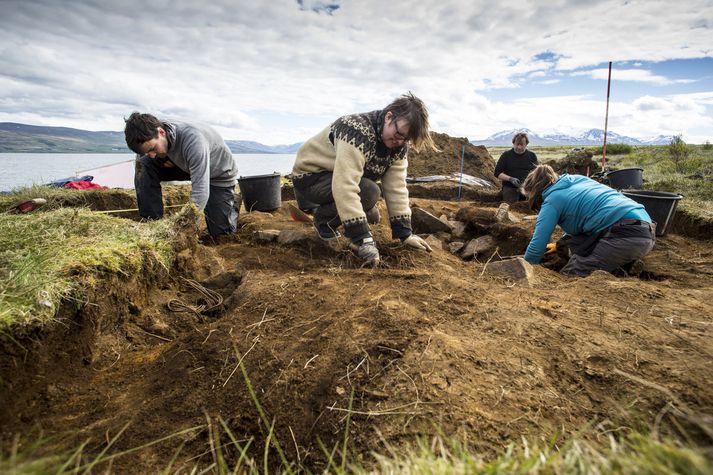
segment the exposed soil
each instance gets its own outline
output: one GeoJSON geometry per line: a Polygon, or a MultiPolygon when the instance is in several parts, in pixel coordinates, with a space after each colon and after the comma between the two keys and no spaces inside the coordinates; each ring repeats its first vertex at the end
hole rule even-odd
{"type": "MultiPolygon", "coordinates": [[[[498,241],[497,253],[467,262],[440,248],[429,254],[405,249],[391,238],[384,209],[382,223],[373,227],[385,265],[376,269],[361,268],[344,241],[332,246],[318,239],[309,224],[293,222],[286,211],[243,214],[238,234],[216,242],[196,239],[199,220],[187,220],[176,234],[178,256],[171,272],[149,261],[139,276],[108,275],[87,290],[86,302],[65,302],[52,325],[0,335],[0,448],[7,452],[20,433],[20,450],[40,433],[54,437],[43,449],[49,453],[74,449],[90,438],[84,453],[97,454],[125,427],[110,453],[139,447],[184,430],[182,434],[113,460],[111,469],[121,472],[156,472],[165,468],[181,446],[174,470],[213,464],[210,437],[228,440],[220,420],[241,443],[253,438],[249,453],[260,461],[270,428],[291,459],[314,471],[322,469],[325,457],[320,442],[330,450],[344,438],[351,396],[350,451],[367,464],[371,453],[438,431],[463,436],[485,453],[527,437],[544,437],[599,424],[614,431],[656,423],[656,430],[676,432],[694,442],[710,443],[713,408],[713,253],[711,242],[696,240],[702,225],[676,220],[673,233],[659,239],[640,278],[618,278],[602,272],[576,279],[558,275],[556,259],[535,267],[531,285],[515,284],[485,273],[486,261],[523,253],[534,225],[523,203],[510,207],[519,222],[506,224],[495,221],[496,193],[465,186],[461,201],[455,201],[457,183],[411,184],[412,205],[466,223],[466,239],[489,234],[498,241]],[[254,232],[263,229],[291,230],[303,237],[292,244],[261,243],[254,232]],[[211,299],[183,277],[219,294],[222,304],[204,312],[181,312],[174,299],[191,306],[207,305],[211,299]],[[267,416],[264,424],[248,387],[248,380],[267,416]]],[[[412,156],[409,175],[451,174],[460,157],[460,140],[434,134],[442,153],[412,156]]],[[[466,146],[466,173],[493,181],[494,161],[483,147],[466,146]]],[[[108,198],[89,205],[98,210],[131,205],[108,198]]],[[[225,455],[234,461],[235,451],[227,448],[225,455]]]]}
{"type": "MultiPolygon", "coordinates": [[[[168,302],[174,298],[193,305],[206,298],[176,276],[149,266],[141,276],[110,276],[89,293],[85,304],[66,303],[54,325],[21,337],[17,344],[4,337],[0,357],[3,404],[0,413],[3,447],[8,447],[15,434],[29,434],[41,429],[44,435],[60,435],[46,450],[71,449],[90,437],[86,452],[95,454],[129,422],[113,451],[140,446],[178,431],[222,418],[238,439],[256,438],[250,453],[260,459],[269,428],[261,422],[238,363],[240,358],[279,441],[288,453],[312,469],[319,469],[324,458],[318,440],[331,449],[344,435],[349,398],[353,394],[350,450],[368,460],[369,450],[384,451],[384,442],[395,445],[416,435],[433,434],[437,425],[448,434],[460,434],[487,451],[528,436],[582,428],[586,423],[635,426],[632,416],[650,422],[663,413],[662,429],[671,430],[665,408],[673,395],[692,411],[713,415],[713,251],[710,244],[673,234],[661,238],[646,262],[644,279],[615,277],[601,272],[584,279],[571,279],[538,265],[532,286],[516,285],[484,274],[482,261],[466,262],[438,248],[429,254],[406,250],[389,239],[388,225],[373,226],[386,264],[380,269],[362,269],[343,243],[333,248],[319,240],[307,224],[293,222],[283,210],[242,216],[240,233],[218,244],[204,245],[188,239],[179,261],[181,273],[222,295],[222,307],[205,315],[168,310],[168,302]],[[293,245],[255,242],[255,229],[294,229],[307,237],[293,245]],[[665,388],[666,392],[633,380],[628,374],[665,388]]],[[[525,251],[532,220],[504,226],[493,221],[494,205],[413,199],[414,204],[439,215],[458,216],[469,223],[470,236],[489,233],[498,238],[502,255],[525,251]]],[[[196,430],[113,461],[115,471],[154,472],[164,467],[183,442],[177,466],[210,465],[212,454],[188,461],[208,449],[208,429],[196,430]]],[[[679,418],[676,423],[694,440],[705,439],[696,424],[679,418]]],[[[195,235],[189,224],[185,235],[195,235]]]]}
{"type": "Polygon", "coordinates": [[[409,165],[408,172],[409,176],[450,175],[454,173],[460,173],[461,157],[463,155],[463,173],[487,180],[493,183],[499,183],[493,174],[495,167],[495,162],[485,146],[477,146],[470,143],[467,138],[461,138],[451,137],[446,134],[432,132],[431,135],[439,151],[424,150],[420,152],[410,152],[408,157],[409,165]]]}

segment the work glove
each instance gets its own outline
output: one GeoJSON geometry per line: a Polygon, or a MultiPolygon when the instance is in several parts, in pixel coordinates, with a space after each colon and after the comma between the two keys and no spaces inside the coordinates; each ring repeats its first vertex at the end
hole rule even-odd
{"type": "Polygon", "coordinates": [[[508,180],[514,187],[518,188],[521,186],[521,182],[518,178],[514,177],[510,177],[508,180]]]}
{"type": "Polygon", "coordinates": [[[433,250],[428,243],[424,239],[414,234],[409,235],[403,242],[404,244],[419,250],[424,250],[430,252],[433,250]]]}
{"type": "Polygon", "coordinates": [[[364,261],[363,265],[374,267],[379,266],[380,260],[379,251],[372,237],[367,237],[362,240],[360,244],[350,243],[350,248],[364,261]]]}

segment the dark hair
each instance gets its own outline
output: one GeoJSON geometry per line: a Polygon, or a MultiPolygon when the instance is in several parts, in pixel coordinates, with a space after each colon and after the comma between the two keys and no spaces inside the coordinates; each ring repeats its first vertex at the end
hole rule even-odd
{"type": "Polygon", "coordinates": [[[513,145],[518,143],[523,139],[525,140],[526,144],[529,144],[529,138],[526,132],[518,132],[513,136],[512,141],[513,145]]]}
{"type": "Polygon", "coordinates": [[[402,118],[407,121],[409,125],[409,130],[408,139],[413,142],[413,147],[417,152],[426,146],[434,150],[438,151],[429,132],[428,112],[424,103],[409,91],[388,105],[384,110],[384,114],[392,112],[392,122],[402,118]]]}
{"type": "Polygon", "coordinates": [[[137,154],[141,154],[141,145],[147,141],[158,137],[158,128],[163,127],[163,123],[153,115],[149,114],[144,114],[137,112],[133,112],[128,119],[124,119],[126,123],[124,133],[127,146],[137,154]]]}

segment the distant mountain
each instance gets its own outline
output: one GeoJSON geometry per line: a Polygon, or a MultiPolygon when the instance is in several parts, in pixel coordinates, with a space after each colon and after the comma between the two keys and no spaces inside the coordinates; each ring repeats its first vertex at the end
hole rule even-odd
{"type": "MultiPolygon", "coordinates": [[[[515,133],[520,132],[527,132],[531,146],[567,146],[590,145],[602,145],[604,138],[604,130],[600,129],[590,129],[577,136],[573,136],[562,134],[548,134],[540,135],[528,129],[514,129],[499,132],[485,139],[470,141],[475,145],[504,146],[508,146],[512,145],[512,138],[515,133]]],[[[672,137],[660,135],[654,138],[647,140],[642,140],[626,136],[620,135],[612,131],[607,131],[607,144],[619,143],[633,145],[665,145],[670,143],[672,137]]]]}
{"type": "Polygon", "coordinates": [[[265,153],[284,154],[295,153],[301,145],[301,143],[297,143],[289,145],[268,146],[254,141],[230,140],[226,140],[226,143],[233,153],[265,153]]]}
{"type": "Polygon", "coordinates": [[[45,152],[51,152],[62,153],[66,152],[85,153],[104,153],[121,152],[126,153],[130,152],[125,143],[123,132],[115,132],[107,131],[95,132],[62,127],[33,126],[24,124],[2,122],[0,126],[0,153],[45,152]]]}
{"type": "MultiPolygon", "coordinates": [[[[35,126],[17,123],[0,122],[0,153],[24,153],[28,152],[43,153],[132,153],[126,145],[123,132],[102,131],[98,132],[62,127],[35,126]]],[[[301,144],[268,146],[257,142],[236,140],[225,140],[232,153],[263,153],[284,154],[295,153],[301,144]]]]}

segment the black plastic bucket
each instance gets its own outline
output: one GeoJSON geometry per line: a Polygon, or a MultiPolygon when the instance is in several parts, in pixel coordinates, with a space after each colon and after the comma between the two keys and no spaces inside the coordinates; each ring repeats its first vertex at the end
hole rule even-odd
{"type": "Polygon", "coordinates": [[[643,168],[626,168],[619,170],[611,171],[606,174],[606,178],[608,181],[608,185],[613,188],[618,190],[625,189],[640,189],[643,183],[643,168]]]}
{"type": "Polygon", "coordinates": [[[276,172],[272,174],[242,177],[237,180],[241,191],[243,201],[245,208],[248,212],[253,211],[271,211],[281,207],[280,174],[276,172]]]}
{"type": "Polygon", "coordinates": [[[633,190],[621,191],[627,197],[643,205],[650,216],[657,224],[656,229],[656,236],[664,236],[671,226],[673,221],[678,202],[683,196],[673,193],[654,191],[633,190]]]}

